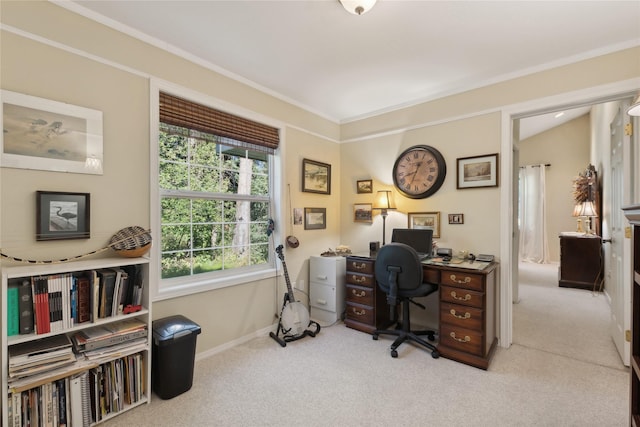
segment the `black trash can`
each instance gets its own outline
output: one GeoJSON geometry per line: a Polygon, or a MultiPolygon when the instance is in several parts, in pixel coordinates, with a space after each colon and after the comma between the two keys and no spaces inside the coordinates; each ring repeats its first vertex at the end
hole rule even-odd
{"type": "Polygon", "coordinates": [[[201,331],[200,326],[180,314],[153,321],[152,387],[154,392],[163,399],[170,399],[189,390],[193,382],[194,362],[197,336],[201,331]]]}

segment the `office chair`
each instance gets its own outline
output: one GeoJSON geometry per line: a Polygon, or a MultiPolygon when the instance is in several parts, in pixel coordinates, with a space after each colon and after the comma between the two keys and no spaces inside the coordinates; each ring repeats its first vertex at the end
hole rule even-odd
{"type": "Polygon", "coordinates": [[[430,330],[420,331],[412,331],[410,327],[410,315],[409,306],[411,302],[425,309],[423,305],[411,300],[415,297],[424,297],[438,290],[438,285],[429,283],[423,283],[423,274],[422,265],[415,250],[406,244],[398,243],[391,243],[382,247],[376,256],[375,269],[375,275],[379,288],[387,294],[387,301],[390,306],[392,320],[396,318],[395,309],[398,303],[401,303],[402,315],[402,321],[398,328],[385,330],[374,330],[372,339],[377,340],[379,335],[387,334],[397,336],[390,348],[392,357],[396,358],[398,354],[396,349],[405,341],[412,341],[431,350],[432,358],[439,358],[440,354],[435,346],[419,337],[419,335],[426,335],[430,341],[435,341],[435,332],[430,330]]]}

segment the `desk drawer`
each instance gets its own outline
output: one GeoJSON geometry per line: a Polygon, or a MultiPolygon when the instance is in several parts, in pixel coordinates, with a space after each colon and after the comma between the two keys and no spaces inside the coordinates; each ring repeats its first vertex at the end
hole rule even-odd
{"type": "Polygon", "coordinates": [[[374,274],[374,263],[372,260],[368,260],[356,258],[347,258],[346,268],[347,272],[354,272],[368,274],[374,274]]]}
{"type": "Polygon", "coordinates": [[[475,274],[471,274],[464,272],[447,270],[442,272],[441,283],[444,285],[449,285],[457,287],[462,287],[466,289],[471,289],[483,292],[484,290],[484,283],[482,275],[475,274]]]}
{"type": "Polygon", "coordinates": [[[370,306],[374,306],[374,292],[373,288],[369,288],[365,287],[348,285],[346,288],[346,300],[349,302],[353,302],[359,304],[370,306]]]}
{"type": "Polygon", "coordinates": [[[451,287],[442,285],[440,289],[440,298],[442,302],[446,302],[474,307],[483,308],[484,293],[465,289],[451,287]]]}
{"type": "Polygon", "coordinates": [[[441,303],[440,310],[440,318],[441,324],[446,323],[456,327],[460,327],[476,331],[482,331],[483,321],[483,315],[484,311],[482,309],[464,306],[455,304],[441,303]]]}
{"type": "Polygon", "coordinates": [[[347,271],[346,276],[346,281],[348,284],[352,284],[366,287],[373,288],[375,284],[375,280],[373,276],[364,274],[354,273],[350,271],[347,271]]]}
{"type": "Polygon", "coordinates": [[[483,348],[484,340],[484,335],[480,332],[470,330],[446,324],[441,324],[440,327],[439,344],[445,346],[459,350],[468,353],[480,356],[484,356],[483,348]]]}
{"type": "Polygon", "coordinates": [[[336,287],[318,283],[310,282],[310,305],[317,308],[332,312],[336,312],[336,287]]]}
{"type": "Polygon", "coordinates": [[[375,317],[374,308],[348,302],[346,309],[346,317],[355,321],[366,324],[373,325],[375,317]]]}

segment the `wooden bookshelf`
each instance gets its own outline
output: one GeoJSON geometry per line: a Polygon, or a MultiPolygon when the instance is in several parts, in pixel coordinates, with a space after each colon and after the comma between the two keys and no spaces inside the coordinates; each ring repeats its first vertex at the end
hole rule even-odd
{"type": "MultiPolygon", "coordinates": [[[[2,425],[13,427],[20,416],[14,417],[15,400],[27,399],[29,393],[42,393],[54,391],[50,405],[55,405],[56,392],[64,390],[65,397],[72,398],[70,386],[72,378],[87,373],[87,377],[93,376],[92,381],[87,380],[86,385],[91,384],[93,394],[97,395],[101,392],[97,386],[99,375],[112,377],[116,381],[109,381],[109,388],[105,387],[104,391],[128,396],[123,402],[118,401],[96,411],[95,405],[100,399],[90,401],[94,408],[90,413],[91,425],[99,424],[149,401],[151,392],[151,351],[152,323],[149,294],[149,260],[145,258],[128,258],[118,257],[92,260],[83,260],[65,263],[7,266],[2,268],[2,297],[0,307],[1,325],[1,381],[4,392],[2,404],[2,425]],[[76,356],[76,361],[63,367],[17,380],[10,377],[10,349],[14,346],[64,334],[70,336],[80,331],[101,325],[109,325],[132,317],[141,321],[147,326],[146,342],[140,343],[130,351],[125,349],[98,361],[85,360],[82,354],[76,356]],[[50,315],[49,321],[55,318],[58,323],[48,331],[42,324],[31,332],[8,336],[7,317],[9,313],[7,293],[9,285],[15,282],[34,284],[32,278],[44,277],[50,279],[65,274],[73,279],[54,290],[59,291],[56,302],[57,316],[50,315]],[[96,271],[112,269],[135,272],[128,285],[135,285],[141,308],[133,313],[125,314],[119,304],[120,299],[110,305],[112,312],[102,317],[95,316],[94,305],[104,303],[99,282],[92,284],[97,291],[92,290],[90,303],[91,317],[87,322],[78,323],[78,300],[73,298],[72,290],[79,277],[92,274],[96,271]]],[[[60,411],[71,417],[70,405],[60,411]]],[[[127,301],[123,290],[122,302],[127,301]]],[[[118,285],[125,284],[121,280],[118,285]]]]}

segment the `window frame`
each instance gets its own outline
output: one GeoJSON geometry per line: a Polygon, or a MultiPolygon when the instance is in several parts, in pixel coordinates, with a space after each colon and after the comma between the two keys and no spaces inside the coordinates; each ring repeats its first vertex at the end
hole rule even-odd
{"type": "MultiPolygon", "coordinates": [[[[284,172],[283,164],[284,127],[282,123],[210,96],[163,81],[152,79],[150,84],[150,217],[152,238],[159,243],[161,239],[161,191],[159,185],[159,149],[158,145],[159,131],[159,93],[163,92],[241,117],[278,128],[280,133],[280,142],[279,147],[272,156],[269,167],[270,203],[273,218],[282,217],[283,208],[281,195],[284,194],[282,178],[284,172]]],[[[269,257],[267,265],[253,266],[167,279],[162,279],[161,270],[161,243],[153,244],[150,253],[150,289],[152,301],[157,301],[249,283],[273,278],[278,274],[274,252],[275,244],[281,237],[277,226],[269,239],[269,257]]]]}

